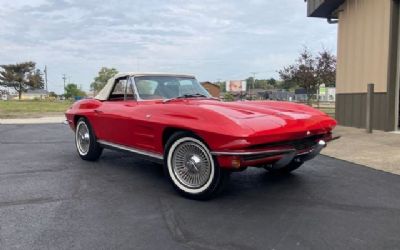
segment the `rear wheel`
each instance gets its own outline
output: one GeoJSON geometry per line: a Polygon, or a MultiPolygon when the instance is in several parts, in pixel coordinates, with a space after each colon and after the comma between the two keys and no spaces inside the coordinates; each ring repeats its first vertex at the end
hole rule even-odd
{"type": "Polygon", "coordinates": [[[75,142],[78,154],[83,160],[92,161],[96,161],[100,156],[103,150],[103,149],[97,142],[94,132],[87,119],[83,118],[80,118],[77,123],[75,131],[75,142]]]}
{"type": "Polygon", "coordinates": [[[164,157],[164,169],[172,184],[177,191],[188,198],[197,199],[208,199],[210,198],[220,191],[229,178],[229,172],[224,170],[219,167],[217,162],[211,154],[207,146],[198,138],[192,134],[187,132],[178,132],[171,136],[166,145],[164,157]]]}
{"type": "Polygon", "coordinates": [[[288,174],[297,169],[301,166],[302,166],[304,162],[302,161],[298,161],[294,160],[287,165],[283,167],[277,168],[269,167],[269,166],[264,168],[271,173],[276,174],[288,174]]]}

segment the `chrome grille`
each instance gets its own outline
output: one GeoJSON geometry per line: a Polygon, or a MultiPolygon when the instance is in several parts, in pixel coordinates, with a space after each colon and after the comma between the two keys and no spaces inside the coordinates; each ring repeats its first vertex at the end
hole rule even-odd
{"type": "Polygon", "coordinates": [[[287,147],[294,148],[299,151],[302,150],[308,149],[316,145],[318,142],[324,135],[316,135],[308,137],[296,140],[279,142],[273,143],[264,144],[260,144],[250,147],[252,149],[273,148],[271,147],[287,147]]]}

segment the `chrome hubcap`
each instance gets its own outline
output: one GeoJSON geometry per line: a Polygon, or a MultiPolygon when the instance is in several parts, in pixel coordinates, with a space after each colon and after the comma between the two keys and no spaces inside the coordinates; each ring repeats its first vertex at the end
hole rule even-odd
{"type": "Polygon", "coordinates": [[[173,154],[172,159],[173,171],[179,182],[188,187],[193,188],[197,188],[201,187],[206,184],[209,179],[211,171],[211,159],[209,159],[208,155],[201,145],[194,142],[185,142],[177,146],[173,154]]]}
{"type": "Polygon", "coordinates": [[[82,123],[79,123],[76,131],[76,141],[77,147],[80,153],[83,155],[87,154],[89,150],[90,143],[90,139],[89,130],[87,126],[84,122],[80,122],[82,123]]]}

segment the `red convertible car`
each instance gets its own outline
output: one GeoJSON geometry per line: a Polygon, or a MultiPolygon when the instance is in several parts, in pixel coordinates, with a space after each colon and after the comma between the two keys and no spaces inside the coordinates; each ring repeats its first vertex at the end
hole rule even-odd
{"type": "Polygon", "coordinates": [[[324,113],[305,105],[287,102],[269,101],[255,101],[223,102],[212,97],[198,82],[194,76],[181,74],[147,73],[121,73],[112,78],[94,99],[87,99],[76,102],[66,112],[67,121],[75,133],[76,148],[80,157],[85,160],[94,161],[99,158],[104,148],[124,150],[157,162],[163,163],[165,171],[174,187],[182,194],[190,198],[205,199],[210,197],[218,191],[227,180],[230,172],[243,170],[250,166],[255,167],[262,167],[274,173],[288,173],[300,167],[304,162],[313,158],[321,151],[332,138],[332,130],[337,122],[324,113]]]}

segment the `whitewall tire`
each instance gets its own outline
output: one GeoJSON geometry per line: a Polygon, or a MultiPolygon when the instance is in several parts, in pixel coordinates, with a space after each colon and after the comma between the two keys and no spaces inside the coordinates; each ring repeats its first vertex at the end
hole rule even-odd
{"type": "Polygon", "coordinates": [[[211,154],[206,144],[192,134],[187,132],[177,132],[170,137],[165,147],[164,160],[164,168],[166,173],[174,187],[183,195],[190,198],[199,199],[208,199],[217,193],[228,179],[229,173],[219,168],[217,163],[211,154]]]}
{"type": "Polygon", "coordinates": [[[94,132],[88,120],[82,117],[77,122],[75,132],[75,142],[78,154],[82,159],[90,161],[94,161],[98,159],[101,155],[103,149],[97,142],[94,132]]]}

